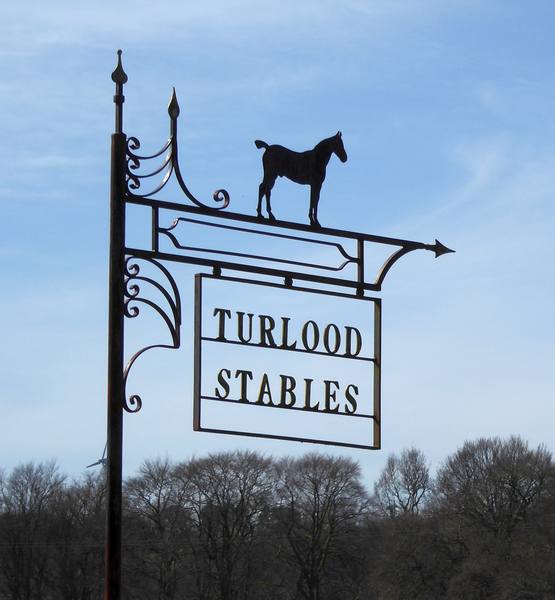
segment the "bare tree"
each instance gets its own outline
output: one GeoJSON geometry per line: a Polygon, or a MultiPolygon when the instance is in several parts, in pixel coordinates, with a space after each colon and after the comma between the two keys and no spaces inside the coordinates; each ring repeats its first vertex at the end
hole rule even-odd
{"type": "Polygon", "coordinates": [[[421,451],[415,448],[410,448],[402,451],[400,455],[390,454],[377,482],[374,487],[373,505],[381,514],[393,517],[406,514],[418,514],[430,493],[432,486],[428,467],[425,457],[421,451]]]}
{"type": "Polygon", "coordinates": [[[255,575],[253,571],[254,549],[257,542],[257,526],[267,511],[271,500],[273,485],[272,473],[269,460],[254,452],[235,452],[210,455],[206,458],[193,460],[178,469],[183,487],[187,494],[186,505],[191,515],[191,557],[195,566],[197,598],[218,598],[222,600],[247,600],[251,595],[255,575]]]}
{"type": "MultiPolygon", "coordinates": [[[[541,446],[533,450],[518,436],[503,440],[491,437],[469,442],[446,459],[432,483],[423,454],[414,448],[390,456],[375,486],[371,511],[357,463],[349,459],[311,453],[296,459],[271,460],[252,452],[219,453],[174,466],[169,460],[146,461],[124,487],[124,587],[127,600],[393,600],[474,600],[555,599],[555,467],[550,452],[541,446]]],[[[101,595],[105,492],[104,477],[90,475],[68,483],[52,463],[30,463],[0,474],[0,600],[93,600],[101,595]]]]}
{"type": "Polygon", "coordinates": [[[546,448],[541,446],[533,451],[520,437],[512,436],[506,441],[496,438],[482,438],[476,441],[465,443],[462,448],[449,457],[439,472],[437,477],[438,497],[441,508],[448,514],[461,517],[467,522],[477,525],[480,529],[492,532],[496,535],[509,536],[518,525],[526,519],[528,513],[547,491],[548,478],[552,476],[553,468],[551,454],[546,448]]]}
{"type": "Polygon", "coordinates": [[[48,592],[51,582],[51,548],[56,539],[56,530],[52,517],[60,500],[63,488],[64,477],[60,475],[54,462],[37,464],[29,463],[15,467],[9,476],[3,475],[0,479],[0,505],[1,509],[0,530],[0,594],[11,600],[43,600],[49,596],[48,592]]]}
{"type": "Polygon", "coordinates": [[[129,588],[132,592],[133,597],[163,600],[173,600],[178,593],[180,581],[184,574],[183,553],[184,541],[182,535],[185,516],[185,495],[180,481],[175,474],[175,468],[168,459],[163,460],[147,460],[141,465],[138,475],[128,480],[125,485],[124,492],[126,515],[128,522],[128,535],[124,542],[127,546],[126,574],[129,588]]]}
{"type": "Polygon", "coordinates": [[[437,476],[437,501],[436,512],[441,520],[443,537],[448,540],[458,565],[457,573],[450,579],[447,596],[455,600],[471,597],[508,599],[515,598],[555,598],[554,570],[555,539],[549,515],[554,479],[554,467],[550,452],[541,446],[533,450],[519,437],[514,436],[504,440],[497,438],[483,438],[465,444],[445,461],[437,476]]]}
{"type": "Polygon", "coordinates": [[[367,497],[360,480],[359,464],[349,459],[310,453],[298,459],[285,459],[276,465],[277,479],[278,506],[275,515],[279,531],[285,536],[289,550],[285,557],[295,566],[297,574],[297,593],[307,600],[317,600],[330,595],[321,591],[326,567],[330,558],[336,550],[339,539],[353,530],[367,503],[367,497]]]}
{"type": "Polygon", "coordinates": [[[102,595],[103,556],[105,521],[105,506],[106,490],[104,473],[100,472],[93,474],[89,473],[64,488],[61,500],[55,513],[51,515],[55,522],[57,541],[52,550],[52,569],[53,575],[51,589],[52,597],[61,600],[94,600],[102,595]]]}

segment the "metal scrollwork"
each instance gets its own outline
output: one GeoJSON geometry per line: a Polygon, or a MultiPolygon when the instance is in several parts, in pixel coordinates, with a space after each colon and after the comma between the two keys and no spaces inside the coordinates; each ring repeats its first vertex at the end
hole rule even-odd
{"type": "MultiPolygon", "coordinates": [[[[129,318],[136,318],[140,313],[140,305],[147,306],[155,311],[164,321],[169,331],[172,344],[152,344],[142,348],[131,357],[124,369],[123,380],[126,389],[128,375],[136,360],[146,351],[156,348],[176,349],[180,347],[181,319],[181,302],[178,288],[170,272],[159,262],[153,259],[130,256],[125,261],[124,273],[125,277],[124,304],[124,315],[129,318]],[[161,283],[146,275],[142,274],[140,261],[153,265],[162,273],[169,284],[170,292],[161,283]],[[167,309],[162,308],[159,304],[141,294],[141,284],[146,284],[160,292],[167,304],[167,309]]],[[[128,412],[133,413],[140,411],[142,404],[142,398],[137,394],[133,394],[128,397],[126,392],[123,408],[128,412]]]]}
{"type": "Polygon", "coordinates": [[[197,207],[208,210],[222,210],[228,207],[230,202],[229,193],[224,189],[219,189],[214,192],[213,200],[220,205],[211,206],[200,201],[191,193],[186,184],[182,175],[178,157],[177,121],[180,111],[174,88],[168,108],[168,112],[170,119],[170,136],[162,148],[156,153],[149,155],[139,155],[136,151],[142,147],[137,137],[129,137],[127,143],[127,166],[126,171],[128,196],[132,198],[148,198],[161,191],[166,186],[173,173],[179,186],[189,200],[197,207]],[[155,188],[144,193],[139,192],[143,180],[163,174],[161,181],[155,188]],[[163,157],[159,166],[152,170],[143,174],[138,173],[142,162],[158,158],[163,157]]]}

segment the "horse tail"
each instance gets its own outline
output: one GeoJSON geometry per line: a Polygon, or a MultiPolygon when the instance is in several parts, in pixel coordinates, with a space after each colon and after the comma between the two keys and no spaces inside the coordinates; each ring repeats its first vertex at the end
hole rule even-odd
{"type": "Polygon", "coordinates": [[[270,146],[267,143],[261,140],[255,140],[255,142],[254,142],[257,148],[259,149],[263,148],[266,149],[270,146]]]}

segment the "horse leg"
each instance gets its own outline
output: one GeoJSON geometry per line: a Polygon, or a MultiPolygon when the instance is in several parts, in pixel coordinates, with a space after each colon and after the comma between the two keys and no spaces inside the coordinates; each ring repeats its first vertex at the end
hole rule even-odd
{"type": "Polygon", "coordinates": [[[260,184],[259,189],[258,202],[257,211],[257,215],[259,218],[263,218],[261,207],[262,203],[262,199],[265,193],[264,182],[264,181],[260,184]]]}
{"type": "Polygon", "coordinates": [[[268,214],[268,217],[270,221],[274,221],[276,220],[271,210],[271,202],[270,204],[271,191],[270,193],[271,188],[267,191],[266,198],[266,206],[268,214]]]}
{"type": "Polygon", "coordinates": [[[310,199],[310,204],[309,215],[310,225],[316,227],[320,227],[317,217],[317,212],[320,194],[322,183],[311,184],[310,199]]]}
{"type": "Polygon", "coordinates": [[[266,206],[268,214],[268,218],[271,220],[276,220],[271,210],[270,198],[271,196],[271,191],[275,183],[276,176],[267,176],[265,172],[264,178],[262,182],[259,187],[259,198],[257,210],[258,217],[262,219],[262,211],[261,209],[262,199],[265,195],[266,199],[266,206]]]}

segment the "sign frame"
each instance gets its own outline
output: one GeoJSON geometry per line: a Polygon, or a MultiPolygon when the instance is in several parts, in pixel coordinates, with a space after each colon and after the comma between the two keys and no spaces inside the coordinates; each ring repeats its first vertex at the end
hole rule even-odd
{"type": "Polygon", "coordinates": [[[377,450],[381,448],[381,345],[382,315],[381,298],[368,296],[361,297],[329,290],[292,286],[286,288],[282,285],[272,282],[224,276],[216,276],[205,273],[197,273],[195,277],[194,338],[193,414],[193,430],[199,432],[212,433],[301,442],[368,450],[377,450]],[[272,434],[206,427],[202,426],[202,372],[202,313],[203,291],[202,284],[203,280],[214,280],[291,290],[298,292],[346,298],[350,300],[373,303],[373,372],[372,397],[373,415],[366,417],[372,420],[371,437],[373,444],[359,444],[327,440],[316,438],[305,438],[296,436],[272,434]]]}

